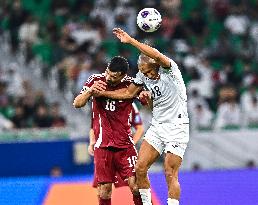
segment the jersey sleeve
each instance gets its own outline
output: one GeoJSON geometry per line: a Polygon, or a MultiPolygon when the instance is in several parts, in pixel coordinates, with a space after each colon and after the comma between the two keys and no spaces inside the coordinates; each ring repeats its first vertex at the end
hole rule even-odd
{"type": "Polygon", "coordinates": [[[176,62],[171,59],[170,60],[170,68],[173,69],[178,69],[178,64],[177,66],[176,62]]]}
{"type": "Polygon", "coordinates": [[[170,66],[168,67],[162,67],[165,69],[170,69],[172,71],[176,70],[177,68],[178,70],[178,66],[174,60],[170,59],[169,58],[170,64],[170,66]]]}
{"type": "Polygon", "coordinates": [[[91,75],[85,83],[83,87],[80,92],[80,94],[81,94],[86,91],[93,85],[95,80],[95,76],[93,75],[91,75]]]}
{"type": "Polygon", "coordinates": [[[137,85],[142,86],[144,83],[144,78],[143,80],[144,75],[143,77],[142,73],[140,73],[140,70],[136,75],[136,76],[133,81],[134,84],[137,85]]]}

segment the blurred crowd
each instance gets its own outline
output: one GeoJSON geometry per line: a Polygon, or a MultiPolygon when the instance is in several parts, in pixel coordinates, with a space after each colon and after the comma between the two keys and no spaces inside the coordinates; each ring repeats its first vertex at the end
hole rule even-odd
{"type": "Polygon", "coordinates": [[[7,130],[25,128],[50,128],[65,127],[66,121],[64,117],[60,114],[59,107],[59,103],[55,102],[53,103],[49,103],[44,96],[44,92],[40,91],[34,90],[29,81],[23,80],[17,71],[18,68],[16,64],[10,64],[7,69],[0,69],[0,130],[7,130]]]}
{"type": "Polygon", "coordinates": [[[34,90],[29,80],[24,80],[17,70],[19,68],[17,64],[12,63],[6,68],[0,68],[0,131],[20,129],[21,128],[49,128],[66,127],[66,119],[62,115],[59,108],[60,106],[58,102],[51,103],[46,100],[44,91],[38,90],[34,90]]]}
{"type": "MultiPolygon", "coordinates": [[[[182,72],[185,81],[187,85],[190,117],[192,126],[199,129],[213,129],[251,127],[258,127],[258,36],[258,2],[254,0],[121,0],[15,0],[1,0],[0,5],[0,28],[2,33],[8,31],[10,35],[10,43],[14,56],[18,49],[23,49],[27,64],[36,56],[41,58],[44,63],[42,74],[44,78],[48,79],[54,69],[56,75],[60,92],[77,94],[86,80],[91,74],[104,72],[107,63],[110,58],[118,54],[127,58],[131,67],[130,75],[134,76],[137,71],[137,57],[139,53],[132,47],[119,43],[112,35],[112,28],[119,27],[123,29],[133,36],[142,41],[146,41],[177,62],[182,72]],[[145,7],[154,7],[160,11],[163,20],[161,28],[155,33],[144,33],[137,28],[136,19],[138,11],[145,7]]],[[[44,113],[49,117],[47,107],[38,103],[38,98],[43,97],[39,94],[35,94],[33,99],[21,98],[13,109],[18,113],[28,117],[31,110],[26,108],[26,104],[31,103],[37,114],[44,113]]],[[[26,121],[25,126],[40,126],[34,116],[33,124],[30,120],[26,121]]],[[[25,125],[18,123],[19,117],[12,115],[12,121],[17,127],[25,125]]],[[[4,83],[1,87],[1,96],[7,91],[4,83]]],[[[58,106],[54,104],[53,108],[58,110],[58,106]]]]}

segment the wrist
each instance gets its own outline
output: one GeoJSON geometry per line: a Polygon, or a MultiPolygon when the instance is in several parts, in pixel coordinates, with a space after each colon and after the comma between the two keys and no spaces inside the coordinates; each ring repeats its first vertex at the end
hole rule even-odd
{"type": "Polygon", "coordinates": [[[138,41],[132,37],[130,37],[129,42],[130,44],[135,45],[135,43],[138,41]]]}
{"type": "Polygon", "coordinates": [[[88,89],[82,94],[87,95],[89,94],[92,95],[93,92],[91,88],[88,89]]]}

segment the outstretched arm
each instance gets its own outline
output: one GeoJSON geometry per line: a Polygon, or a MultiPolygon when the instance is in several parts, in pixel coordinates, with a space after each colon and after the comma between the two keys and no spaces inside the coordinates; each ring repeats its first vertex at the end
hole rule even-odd
{"type": "Polygon", "coordinates": [[[98,93],[96,94],[98,95],[113,99],[123,100],[128,99],[134,98],[140,91],[142,88],[142,86],[136,86],[135,84],[131,83],[128,88],[125,88],[113,91],[106,91],[98,93]]]}
{"type": "Polygon", "coordinates": [[[126,32],[119,28],[114,28],[113,31],[114,34],[119,38],[122,43],[128,43],[132,45],[138,49],[144,54],[155,60],[156,62],[157,63],[163,67],[170,67],[170,59],[161,53],[156,49],[151,47],[146,44],[140,42],[128,35],[126,32]]]}

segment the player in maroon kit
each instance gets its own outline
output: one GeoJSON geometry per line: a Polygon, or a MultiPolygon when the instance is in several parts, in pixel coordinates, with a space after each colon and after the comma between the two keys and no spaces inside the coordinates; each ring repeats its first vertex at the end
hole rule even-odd
{"type": "Polygon", "coordinates": [[[100,91],[105,89],[110,91],[128,87],[132,80],[133,79],[126,75],[129,66],[127,61],[124,57],[116,56],[109,63],[105,73],[101,74],[92,75],[85,84],[81,92],[74,100],[73,104],[76,109],[84,106],[92,96],[93,102],[92,110],[93,114],[93,128],[96,139],[96,142],[94,148],[94,160],[96,177],[99,188],[99,205],[110,205],[111,203],[112,184],[116,173],[120,175],[123,180],[127,180],[130,188],[132,192],[135,205],[140,205],[142,202],[135,181],[135,171],[134,167],[137,159],[137,154],[132,137],[131,131],[131,127],[129,122],[133,99],[125,100],[113,100],[101,97],[93,97],[93,92],[100,91]],[[106,86],[102,85],[104,81],[106,86]]]}
{"type": "MultiPolygon", "coordinates": [[[[144,134],[144,130],[142,120],[138,109],[136,104],[134,102],[132,105],[132,111],[130,115],[130,121],[131,127],[134,131],[133,140],[135,145],[137,143],[143,135],[144,134]]],[[[94,156],[94,147],[96,142],[95,137],[94,130],[91,128],[89,132],[90,143],[89,144],[88,149],[88,153],[92,156],[94,156]]],[[[122,180],[118,172],[114,177],[114,184],[115,188],[123,187],[124,186],[128,186],[128,184],[127,182],[122,180]]],[[[94,174],[93,187],[96,188],[97,188],[97,180],[94,174]]]]}

